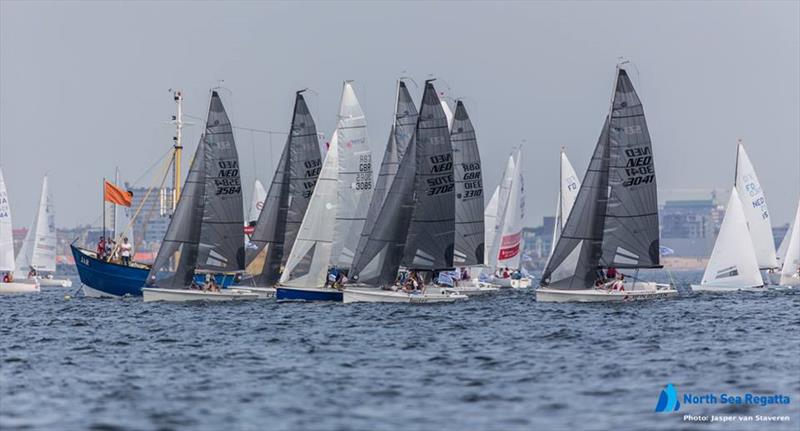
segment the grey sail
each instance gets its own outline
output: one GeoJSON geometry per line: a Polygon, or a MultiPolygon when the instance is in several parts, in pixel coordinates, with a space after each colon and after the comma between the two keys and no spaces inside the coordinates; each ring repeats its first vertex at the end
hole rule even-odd
{"type": "Polygon", "coordinates": [[[470,266],[484,264],[484,203],[481,161],[474,129],[467,112],[462,102],[458,100],[451,130],[451,141],[453,152],[455,179],[455,231],[454,254],[453,258],[455,266],[470,266]]]}
{"type": "Polygon", "coordinates": [[[414,209],[407,240],[402,265],[412,269],[425,270],[453,268],[455,208],[453,165],[453,155],[447,118],[431,81],[426,81],[414,142],[416,154],[416,170],[414,190],[414,209]]]}
{"type": "Polygon", "coordinates": [[[660,268],[656,180],[650,139],[641,103],[624,69],[618,69],[615,90],[612,105],[574,205],[542,276],[543,283],[558,288],[581,289],[591,287],[597,278],[599,269],[611,266],[622,268],[660,268]],[[574,268],[562,268],[564,262],[577,262],[574,268]],[[578,260],[567,258],[576,253],[578,260]]]}
{"type": "Polygon", "coordinates": [[[242,192],[237,150],[230,122],[221,100],[217,93],[213,91],[203,143],[205,150],[205,187],[202,223],[197,264],[197,269],[218,272],[235,272],[244,270],[244,236],[242,227],[244,222],[242,192]]]}
{"type": "Polygon", "coordinates": [[[205,162],[205,151],[204,138],[201,139],[193,159],[179,200],[148,276],[147,285],[169,288],[182,288],[190,284],[193,277],[198,255],[198,250],[203,212],[205,182],[204,178],[205,162]]]}
{"type": "Polygon", "coordinates": [[[357,258],[371,260],[375,255],[364,254],[373,230],[379,221],[379,216],[399,169],[400,163],[412,138],[416,125],[418,114],[404,81],[398,81],[397,99],[395,111],[395,118],[392,126],[367,214],[366,220],[361,234],[353,261],[355,262],[357,258]]]}
{"type": "Polygon", "coordinates": [[[280,278],[281,269],[286,263],[315,186],[321,167],[321,157],[315,124],[301,92],[297,92],[290,132],[268,192],[264,207],[251,237],[252,249],[248,250],[248,270],[253,272],[257,285],[270,286],[275,285],[280,278]]]}

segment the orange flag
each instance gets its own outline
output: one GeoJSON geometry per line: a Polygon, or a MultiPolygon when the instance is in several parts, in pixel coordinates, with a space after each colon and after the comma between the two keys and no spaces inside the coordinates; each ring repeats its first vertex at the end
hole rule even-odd
{"type": "Polygon", "coordinates": [[[104,200],[115,204],[124,206],[131,207],[132,201],[133,193],[125,190],[107,181],[104,181],[104,200]]]}

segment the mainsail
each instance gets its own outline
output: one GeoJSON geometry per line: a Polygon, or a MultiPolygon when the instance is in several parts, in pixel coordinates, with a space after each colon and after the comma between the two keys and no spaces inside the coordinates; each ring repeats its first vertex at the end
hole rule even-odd
{"type": "Polygon", "coordinates": [[[248,250],[248,270],[252,271],[257,284],[261,286],[272,286],[278,282],[282,268],[285,264],[297,236],[298,230],[304,216],[321,168],[321,159],[318,139],[315,124],[301,91],[297,91],[290,133],[288,137],[267,195],[265,205],[259,217],[251,240],[253,247],[248,250]]]}
{"type": "Polygon", "coordinates": [[[735,185],[743,204],[743,208],[748,227],[751,240],[760,269],[778,268],[770,218],[764,194],[757,177],[753,166],[741,142],[737,146],[737,153],[735,185]]]}
{"type": "Polygon", "coordinates": [[[394,282],[399,267],[411,215],[415,167],[415,156],[414,145],[411,145],[418,117],[417,110],[403,81],[398,81],[398,87],[394,121],[381,165],[364,227],[359,242],[350,272],[351,278],[356,277],[360,283],[382,285],[394,282]]]}
{"type": "MultiPolygon", "coordinates": [[[[783,265],[781,271],[780,284],[793,286],[800,285],[800,201],[796,211],[795,217],[790,227],[790,233],[786,240],[787,244],[786,254],[783,258],[783,265]]],[[[3,208],[0,205],[0,214],[3,208]]]]}
{"type": "Polygon", "coordinates": [[[0,272],[12,271],[15,270],[15,263],[13,239],[12,222],[7,190],[2,171],[0,168],[0,272]]]}
{"type": "Polygon", "coordinates": [[[660,268],[658,214],[656,181],[651,142],[642,105],[625,70],[618,67],[613,100],[600,137],[572,209],[542,276],[542,284],[557,288],[580,289],[591,287],[597,278],[597,271],[603,267],[640,268],[660,268]],[[578,252],[575,268],[562,268],[569,256],[578,252]],[[552,277],[556,271],[566,274],[558,278],[552,277]]]}
{"type": "Polygon", "coordinates": [[[372,196],[373,185],[371,152],[367,140],[366,119],[350,82],[346,81],[343,88],[337,128],[333,135],[332,141],[338,142],[338,209],[334,213],[336,218],[334,239],[331,264],[343,268],[350,268],[364,227],[372,196]]]}
{"type": "Polygon", "coordinates": [[[337,221],[337,211],[341,209],[342,203],[337,195],[337,191],[340,173],[338,140],[336,134],[332,139],[312,196],[298,232],[297,238],[287,260],[286,267],[281,275],[280,284],[291,287],[320,287],[324,285],[332,252],[334,238],[336,234],[334,228],[337,221]]]}
{"type": "Polygon", "coordinates": [[[238,156],[232,132],[232,127],[217,92],[213,90],[205,130],[194,156],[183,190],[161,246],[148,276],[148,285],[177,288],[185,287],[191,283],[196,270],[219,272],[241,271],[244,267],[243,212],[238,156]]]}
{"type": "Polygon", "coordinates": [[[49,190],[48,179],[46,175],[43,180],[39,204],[34,220],[27,233],[24,241],[16,259],[16,271],[19,276],[23,276],[32,268],[37,271],[56,272],[56,232],[52,199],[49,190]]]}
{"type": "MultiPolygon", "coordinates": [[[[500,241],[503,225],[511,191],[515,169],[515,163],[513,152],[509,157],[501,179],[500,185],[496,191],[497,197],[495,210],[493,214],[485,215],[489,220],[495,220],[491,227],[491,231],[486,243],[488,257],[485,264],[493,271],[498,265],[498,256],[500,248],[500,241]]],[[[494,207],[491,200],[488,208],[494,207]]]]}
{"type": "Polygon", "coordinates": [[[415,134],[416,168],[414,191],[414,208],[407,239],[402,264],[409,268],[421,270],[431,270],[444,269],[453,267],[455,212],[453,165],[453,153],[447,120],[431,80],[427,80],[425,86],[420,113],[415,134]]]}
{"type": "Polygon", "coordinates": [[[754,287],[764,285],[759,270],[756,255],[748,240],[749,236],[745,213],[736,187],[733,187],[720,230],[703,276],[701,284],[718,287],[754,287]]]}
{"type": "Polygon", "coordinates": [[[522,222],[524,218],[525,201],[524,196],[524,183],[522,175],[523,165],[521,147],[516,152],[514,159],[514,167],[510,189],[505,209],[499,223],[497,232],[501,235],[496,238],[498,251],[496,257],[498,267],[505,267],[516,269],[520,267],[522,240],[522,222]]]}
{"type": "Polygon", "coordinates": [[[246,221],[248,224],[257,222],[265,203],[267,193],[262,184],[259,180],[255,180],[250,205],[250,209],[246,221]]]}
{"type": "Polygon", "coordinates": [[[491,259],[496,228],[497,220],[498,205],[500,186],[497,186],[494,191],[484,211],[484,243],[485,247],[483,264],[488,267],[493,268],[494,266],[494,260],[491,259]]]}
{"type": "Polygon", "coordinates": [[[466,110],[462,102],[458,100],[452,125],[451,134],[455,176],[455,226],[454,265],[461,266],[483,265],[484,257],[484,206],[483,185],[480,155],[473,126],[466,110]]]}

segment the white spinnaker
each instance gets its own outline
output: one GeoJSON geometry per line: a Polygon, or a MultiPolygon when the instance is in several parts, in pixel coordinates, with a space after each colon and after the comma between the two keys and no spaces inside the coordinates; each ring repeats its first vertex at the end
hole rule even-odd
{"type": "Polygon", "coordinates": [[[708,286],[736,288],[761,286],[764,284],[760,273],[756,256],[750,241],[748,241],[749,233],[742,205],[736,187],[733,187],[723,221],[701,283],[708,286]]]}
{"type": "Polygon", "coordinates": [[[496,233],[495,231],[497,223],[498,201],[500,186],[497,186],[494,191],[489,202],[484,211],[484,232],[485,240],[484,245],[485,249],[484,260],[484,265],[491,268],[493,267],[491,256],[491,252],[494,248],[493,245],[496,233]]]}
{"type": "Polygon", "coordinates": [[[497,203],[497,208],[494,227],[491,229],[492,233],[492,240],[488,255],[487,266],[493,270],[498,267],[498,256],[500,248],[501,236],[506,213],[514,175],[515,162],[513,153],[508,159],[499,188],[497,203]]]}
{"type": "Polygon", "coordinates": [[[16,260],[16,272],[24,276],[32,267],[38,271],[55,272],[56,258],[56,231],[54,219],[54,211],[50,194],[47,175],[43,180],[39,204],[35,217],[27,233],[24,241],[16,260]]]}
{"type": "Polygon", "coordinates": [[[15,267],[14,247],[13,242],[12,222],[10,208],[6,186],[1,168],[0,171],[0,272],[13,271],[15,267]]]}
{"type": "Polygon", "coordinates": [[[446,117],[448,126],[448,130],[452,131],[452,127],[453,123],[454,115],[450,107],[448,102],[443,98],[439,100],[442,107],[446,117]]]}
{"type": "Polygon", "coordinates": [[[281,275],[280,284],[288,287],[307,288],[318,288],[324,286],[331,256],[338,203],[337,188],[339,172],[338,140],[335,134],[331,140],[330,145],[313,193],[299,229],[296,240],[287,261],[285,269],[281,275]]]}
{"type": "Polygon", "coordinates": [[[497,259],[499,267],[507,267],[513,269],[519,269],[522,249],[522,223],[524,216],[524,184],[522,174],[521,148],[516,154],[515,163],[507,206],[503,216],[501,234],[499,241],[499,248],[497,259]]]}
{"type": "Polygon", "coordinates": [[[338,207],[336,218],[334,240],[330,263],[340,268],[350,268],[365,224],[374,187],[371,152],[368,142],[365,116],[350,82],[346,81],[343,86],[337,128],[333,134],[338,142],[338,207]]]}
{"type": "Polygon", "coordinates": [[[780,285],[792,286],[796,286],[800,285],[800,201],[798,205],[793,223],[790,227],[791,235],[788,239],[788,243],[785,256],[783,260],[783,266],[781,270],[780,285]]]}
{"type": "Polygon", "coordinates": [[[737,159],[735,184],[741,200],[751,239],[760,269],[777,268],[776,254],[770,218],[764,194],[752,164],[745,150],[744,146],[740,143],[737,150],[737,159]]]}
{"type": "Polygon", "coordinates": [[[258,220],[259,216],[264,205],[266,199],[267,193],[264,187],[260,181],[256,179],[254,183],[253,191],[251,199],[250,204],[249,214],[247,215],[246,222],[247,223],[258,220]]]}

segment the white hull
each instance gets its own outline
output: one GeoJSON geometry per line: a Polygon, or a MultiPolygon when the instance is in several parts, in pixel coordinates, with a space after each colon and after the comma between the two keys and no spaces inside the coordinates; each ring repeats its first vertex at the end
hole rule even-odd
{"type": "Polygon", "coordinates": [[[500,290],[500,286],[489,283],[481,282],[477,280],[471,280],[467,281],[459,281],[457,286],[450,288],[444,288],[446,292],[470,296],[479,296],[494,293],[500,290]]]}
{"type": "Polygon", "coordinates": [[[34,280],[24,280],[8,283],[0,282],[0,294],[15,294],[32,293],[36,293],[40,292],[40,288],[38,283],[34,280]]]}
{"type": "Polygon", "coordinates": [[[744,291],[751,292],[762,292],[770,289],[765,286],[735,286],[725,287],[719,286],[701,285],[696,285],[692,284],[691,288],[693,292],[706,292],[721,293],[740,292],[744,291]]]}
{"type": "Polygon", "coordinates": [[[68,279],[50,278],[38,278],[39,285],[43,287],[61,287],[68,288],[72,286],[72,281],[68,279]]]}
{"type": "Polygon", "coordinates": [[[276,288],[272,287],[264,287],[236,286],[236,290],[246,291],[257,294],[259,299],[270,299],[275,297],[276,293],[276,288]]]}
{"type": "Polygon", "coordinates": [[[677,290],[668,285],[646,282],[637,282],[635,286],[629,285],[625,285],[625,291],[620,291],[601,289],[584,289],[570,290],[554,289],[541,287],[535,290],[537,302],[622,302],[670,298],[678,295],[677,290]]]}
{"type": "Polygon", "coordinates": [[[142,288],[144,302],[152,302],[156,301],[175,302],[206,301],[213,301],[217,302],[224,301],[252,300],[260,298],[258,294],[249,292],[250,291],[229,288],[218,292],[213,292],[190,289],[174,289],[152,288],[142,288]]]}
{"type": "Polygon", "coordinates": [[[491,283],[497,285],[502,288],[528,288],[531,284],[531,280],[528,278],[522,278],[517,280],[510,278],[501,278],[493,277],[491,283]]]}
{"type": "Polygon", "coordinates": [[[363,302],[382,303],[412,303],[416,304],[433,303],[451,303],[460,300],[465,300],[469,298],[465,295],[446,292],[444,289],[434,288],[427,288],[424,293],[420,292],[416,293],[408,293],[401,291],[384,290],[376,288],[365,288],[351,287],[343,289],[343,303],[363,302]]]}

